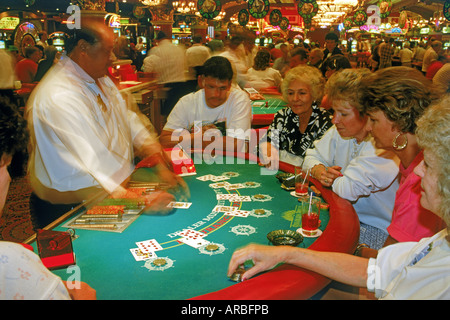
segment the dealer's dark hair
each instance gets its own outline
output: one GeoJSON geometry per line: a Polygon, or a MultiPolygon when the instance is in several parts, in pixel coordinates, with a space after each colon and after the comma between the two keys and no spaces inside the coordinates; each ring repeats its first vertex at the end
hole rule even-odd
{"type": "Polygon", "coordinates": [[[208,76],[214,78],[221,80],[232,80],[233,76],[233,70],[230,62],[227,58],[220,56],[213,56],[207,60],[204,64],[202,68],[202,75],[206,77],[208,76]]]}
{"type": "Polygon", "coordinates": [[[98,32],[92,28],[87,27],[83,27],[79,29],[76,28],[72,29],[67,32],[68,37],[65,40],[65,49],[67,54],[69,55],[77,45],[80,40],[84,40],[88,43],[92,45],[101,40],[98,32]]]}

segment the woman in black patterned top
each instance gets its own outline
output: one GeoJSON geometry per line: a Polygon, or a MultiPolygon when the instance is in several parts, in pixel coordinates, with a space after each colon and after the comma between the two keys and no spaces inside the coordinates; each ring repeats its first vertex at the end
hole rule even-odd
{"type": "Polygon", "coordinates": [[[299,66],[290,70],[286,75],[281,87],[282,95],[288,106],[275,114],[274,119],[267,132],[261,140],[259,145],[261,162],[271,169],[277,168],[279,160],[296,165],[301,166],[307,149],[313,147],[313,142],[321,138],[324,133],[332,126],[331,120],[332,116],[328,111],[319,107],[318,104],[322,99],[324,90],[325,80],[318,69],[310,66],[299,66]]]}

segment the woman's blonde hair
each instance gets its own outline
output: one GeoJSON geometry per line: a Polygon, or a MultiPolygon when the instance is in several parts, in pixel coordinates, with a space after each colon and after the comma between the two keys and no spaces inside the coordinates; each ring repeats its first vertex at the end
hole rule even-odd
{"type": "Polygon", "coordinates": [[[321,102],[324,94],[325,79],[322,74],[317,68],[305,65],[301,65],[293,68],[288,71],[285,76],[281,86],[281,91],[284,99],[287,101],[288,95],[288,90],[290,83],[297,80],[309,86],[311,90],[311,94],[314,100],[319,106],[321,102]]]}
{"type": "Polygon", "coordinates": [[[364,115],[363,109],[360,103],[358,94],[360,90],[362,79],[370,75],[371,73],[369,69],[363,68],[358,69],[343,69],[337,72],[332,74],[326,84],[325,89],[326,94],[329,101],[339,100],[343,100],[349,102],[351,106],[352,106],[358,110],[361,116],[364,115]]]}
{"type": "Polygon", "coordinates": [[[448,97],[428,108],[417,122],[417,126],[416,135],[419,145],[433,154],[436,158],[439,167],[438,180],[437,182],[439,195],[441,196],[440,213],[447,225],[450,226],[450,144],[450,98],[448,97]]]}

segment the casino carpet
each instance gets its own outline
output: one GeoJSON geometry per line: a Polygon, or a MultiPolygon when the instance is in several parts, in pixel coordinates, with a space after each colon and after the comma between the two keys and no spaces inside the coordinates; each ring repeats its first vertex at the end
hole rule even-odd
{"type": "Polygon", "coordinates": [[[0,219],[0,240],[16,242],[22,242],[28,238],[34,233],[31,222],[29,211],[29,197],[32,190],[27,177],[18,177],[11,182],[3,213],[0,219]]]}

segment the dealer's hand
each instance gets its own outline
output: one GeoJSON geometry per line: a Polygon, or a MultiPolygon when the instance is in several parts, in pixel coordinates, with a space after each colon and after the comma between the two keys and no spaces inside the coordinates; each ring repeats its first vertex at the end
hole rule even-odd
{"type": "Polygon", "coordinates": [[[174,209],[167,206],[171,201],[176,201],[175,196],[167,192],[163,191],[157,191],[145,196],[146,205],[145,210],[148,213],[155,213],[166,214],[172,211],[174,209]]]}

